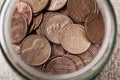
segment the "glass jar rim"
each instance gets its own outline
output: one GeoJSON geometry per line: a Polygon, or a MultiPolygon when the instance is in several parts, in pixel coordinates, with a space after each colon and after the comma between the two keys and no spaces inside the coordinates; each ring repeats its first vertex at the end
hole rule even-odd
{"type": "MultiPolygon", "coordinates": [[[[114,34],[112,42],[112,45],[110,50],[111,50],[108,56],[105,60],[98,68],[98,71],[96,68],[97,72],[96,70],[94,74],[92,74],[92,73],[85,78],[86,79],[90,78],[97,74],[98,73],[101,68],[102,70],[103,64],[104,66],[106,62],[107,62],[111,55],[115,45],[116,40],[117,28],[116,20],[114,11],[110,2],[111,1],[107,1],[108,4],[110,8],[112,15],[112,16],[114,20],[114,25],[115,29],[114,30],[114,34]]],[[[1,42],[0,41],[0,46],[4,56],[5,57],[7,61],[14,70],[21,75],[23,75],[21,76],[27,79],[30,79],[28,77],[23,74],[18,70],[17,71],[17,67],[16,69],[14,65],[12,65],[12,64],[7,56],[8,55],[6,55],[1,42]]],[[[4,4],[5,3],[8,4],[6,3],[7,1],[7,0],[5,0],[4,4]]],[[[103,0],[101,0],[101,1],[102,1],[103,0]]],[[[9,2],[10,1],[8,1],[8,2],[9,2]]],[[[3,7],[2,6],[2,8],[3,8],[3,7]]],[[[0,12],[0,14],[1,14],[1,13],[0,12]]],[[[71,72],[71,74],[72,74],[72,73],[71,72]]]]}

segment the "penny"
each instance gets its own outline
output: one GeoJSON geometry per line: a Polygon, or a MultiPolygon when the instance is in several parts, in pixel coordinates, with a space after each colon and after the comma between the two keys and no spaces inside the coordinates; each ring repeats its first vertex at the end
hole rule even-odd
{"type": "Polygon", "coordinates": [[[45,27],[44,30],[46,31],[44,31],[47,38],[52,42],[58,44],[60,44],[60,39],[59,41],[60,37],[61,31],[66,25],[71,24],[72,24],[72,20],[68,17],[64,15],[60,14],[58,14],[53,16],[47,20],[44,26],[45,27]]]}
{"type": "Polygon", "coordinates": [[[69,52],[69,53],[76,54],[80,54],[86,51],[89,47],[91,43],[89,42],[86,36],[85,31],[82,25],[74,24],[71,24],[67,25],[61,33],[60,40],[61,44],[65,50],[69,52]]]}
{"type": "Polygon", "coordinates": [[[18,13],[14,13],[11,20],[11,35],[12,43],[17,44],[18,44],[23,40],[26,35],[27,31],[27,22],[25,18],[22,14],[18,13]]]}
{"type": "Polygon", "coordinates": [[[55,11],[60,9],[65,6],[65,5],[67,2],[67,0],[50,0],[50,4],[48,8],[49,11],[55,11]]]}
{"type": "Polygon", "coordinates": [[[34,27],[35,25],[34,30],[37,28],[38,28],[42,21],[43,14],[41,14],[36,17],[34,23],[35,21],[34,27]]]}
{"type": "Polygon", "coordinates": [[[67,54],[69,55],[66,55],[64,56],[72,60],[75,64],[78,70],[83,68],[85,66],[81,59],[82,58],[77,57],[79,56],[73,55],[67,54]]]}
{"type": "Polygon", "coordinates": [[[22,1],[29,3],[33,10],[33,13],[37,13],[43,10],[48,4],[49,0],[19,0],[22,1]]]}
{"type": "Polygon", "coordinates": [[[65,51],[61,45],[53,44],[52,43],[51,50],[51,56],[61,56],[65,55],[65,51]]]}
{"type": "Polygon", "coordinates": [[[83,61],[85,65],[89,64],[93,59],[93,57],[89,51],[87,51],[79,55],[83,61]]]}
{"type": "Polygon", "coordinates": [[[15,12],[20,13],[24,15],[28,23],[28,26],[31,22],[32,18],[32,10],[30,6],[28,6],[30,5],[24,2],[18,2],[15,7],[15,12]]]}
{"type": "Polygon", "coordinates": [[[91,42],[94,44],[98,44],[102,43],[104,36],[105,30],[104,25],[105,27],[103,18],[101,14],[91,14],[91,16],[90,14],[86,20],[85,25],[85,29],[87,37],[90,41],[91,42]]]}
{"type": "Polygon", "coordinates": [[[67,6],[69,15],[76,23],[83,22],[84,22],[88,15],[90,14],[92,8],[93,9],[94,8],[94,4],[93,0],[68,0],[68,2],[67,6]]]}
{"type": "MultiPolygon", "coordinates": [[[[65,74],[73,72],[77,70],[75,65],[73,61],[71,59],[64,57],[58,57],[56,58],[55,58],[48,63],[46,67],[46,71],[47,70],[51,71],[52,74],[65,74]]],[[[48,73],[49,73],[49,72],[48,71],[48,73]]]]}
{"type": "Polygon", "coordinates": [[[89,47],[88,51],[95,57],[99,51],[100,47],[99,45],[93,45],[93,44],[89,47]]]}
{"type": "Polygon", "coordinates": [[[26,38],[25,39],[22,43],[21,48],[21,55],[23,60],[30,65],[35,66],[41,65],[47,61],[51,54],[51,48],[49,43],[47,39],[41,36],[35,35],[31,35],[26,38]]]}
{"type": "Polygon", "coordinates": [[[53,16],[57,14],[59,13],[56,13],[48,12],[44,14],[43,17],[42,23],[40,24],[38,32],[39,30],[40,32],[38,33],[42,33],[43,36],[46,36],[43,34],[45,34],[44,30],[45,32],[44,28],[46,27],[44,26],[46,23],[47,19],[48,19],[53,16]]]}

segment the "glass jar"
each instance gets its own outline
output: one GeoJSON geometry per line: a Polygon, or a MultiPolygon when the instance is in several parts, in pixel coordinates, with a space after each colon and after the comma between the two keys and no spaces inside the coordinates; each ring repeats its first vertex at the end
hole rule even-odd
{"type": "Polygon", "coordinates": [[[97,0],[98,5],[101,11],[104,18],[105,26],[105,33],[104,40],[100,49],[97,55],[92,62],[82,69],[75,72],[69,74],[59,75],[52,75],[43,73],[36,70],[29,66],[24,62],[23,61],[18,54],[15,54],[15,50],[13,49],[12,44],[10,38],[10,25],[11,15],[13,14],[14,6],[18,0],[6,0],[2,9],[0,17],[0,46],[3,54],[8,63],[13,69],[16,72],[24,78],[26,79],[39,80],[78,80],[82,79],[87,80],[93,78],[96,74],[100,72],[101,70],[105,65],[108,61],[112,53],[115,46],[116,39],[117,35],[117,28],[115,14],[112,6],[109,0],[97,0]]]}

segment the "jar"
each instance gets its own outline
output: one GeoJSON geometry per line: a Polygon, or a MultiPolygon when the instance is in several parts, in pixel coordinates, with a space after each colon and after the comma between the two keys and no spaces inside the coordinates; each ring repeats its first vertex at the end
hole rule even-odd
{"type": "Polygon", "coordinates": [[[112,6],[109,0],[96,0],[99,7],[104,18],[105,26],[105,34],[103,42],[100,49],[98,53],[92,62],[86,66],[82,69],[75,72],[69,74],[59,75],[52,75],[43,73],[36,70],[29,66],[22,60],[18,54],[15,54],[15,50],[13,49],[12,44],[10,38],[10,25],[11,15],[12,15],[14,10],[14,6],[18,0],[6,0],[3,5],[0,17],[0,45],[2,52],[4,56],[4,57],[13,70],[24,78],[26,79],[35,80],[80,80],[82,79],[87,80],[93,78],[96,74],[100,72],[102,68],[103,68],[110,58],[111,54],[112,56],[113,48],[114,50],[117,34],[117,28],[115,14],[112,6]]]}

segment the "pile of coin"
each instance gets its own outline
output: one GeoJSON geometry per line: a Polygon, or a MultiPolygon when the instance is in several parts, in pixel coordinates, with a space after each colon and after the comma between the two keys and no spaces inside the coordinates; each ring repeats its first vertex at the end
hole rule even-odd
{"type": "Polygon", "coordinates": [[[46,73],[55,74],[65,74],[69,73],[74,72],[83,68],[90,63],[91,63],[94,58],[97,54],[103,41],[105,31],[104,20],[95,0],[19,0],[15,6],[15,9],[12,16],[11,23],[11,37],[13,45],[13,47],[23,60],[25,62],[29,65],[36,69],[46,73]]]}

